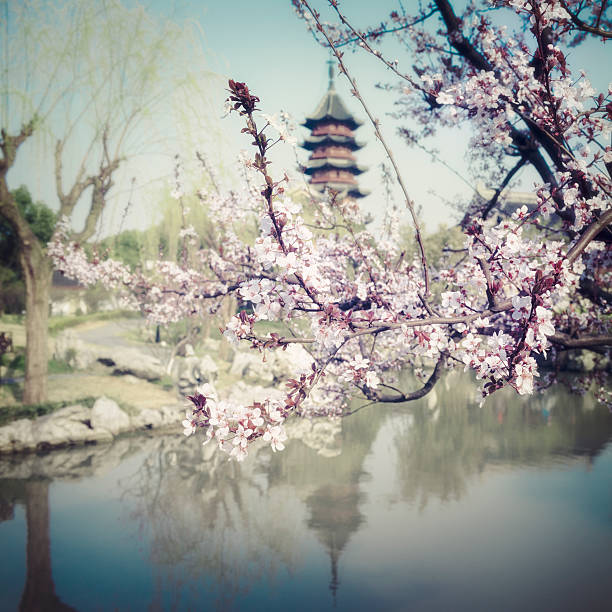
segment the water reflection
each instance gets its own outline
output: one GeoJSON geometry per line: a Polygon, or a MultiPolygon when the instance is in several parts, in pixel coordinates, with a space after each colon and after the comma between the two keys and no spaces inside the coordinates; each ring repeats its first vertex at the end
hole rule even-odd
{"type": "Polygon", "coordinates": [[[444,501],[459,500],[465,493],[471,479],[489,467],[534,465],[544,466],[584,455],[589,465],[611,439],[611,417],[608,411],[597,405],[591,397],[571,395],[562,391],[525,398],[518,397],[511,390],[495,393],[482,408],[472,402],[473,389],[461,374],[451,372],[428,400],[408,407],[408,412],[396,417],[396,431],[394,437],[397,459],[399,493],[403,499],[415,502],[423,509],[431,497],[444,501]]]}
{"type": "Polygon", "coordinates": [[[49,524],[49,479],[38,479],[20,480],[2,480],[2,494],[0,498],[0,521],[12,520],[14,516],[14,505],[19,504],[25,505],[27,532],[26,555],[26,575],[25,584],[19,605],[19,610],[30,611],[74,611],[72,607],[64,603],[56,594],[52,573],[49,524]]]}
{"type": "MultiPolygon", "coordinates": [[[[127,437],[110,446],[94,446],[37,456],[0,458],[0,545],[11,524],[18,530],[18,508],[25,508],[26,548],[23,589],[3,577],[4,608],[73,610],[63,600],[79,608],[228,609],[258,608],[324,609],[333,606],[364,610],[375,605],[371,586],[358,579],[365,556],[396,568],[412,564],[409,551],[419,545],[414,529],[426,529],[435,516],[428,508],[451,504],[469,516],[477,516],[473,492],[485,497],[484,479],[536,469],[556,475],[560,466],[593,465],[612,437],[612,416],[589,399],[553,393],[521,402],[515,395],[496,395],[481,409],[471,403],[473,385],[463,377],[451,373],[432,397],[401,407],[370,408],[338,423],[296,423],[289,429],[292,437],[285,452],[275,454],[267,447],[255,448],[245,464],[235,464],[194,438],[186,440],[180,435],[127,437]],[[130,554],[132,559],[130,588],[121,592],[104,558],[130,554]],[[78,562],[67,569],[66,559],[77,545],[88,549],[88,562],[97,582],[93,585],[78,562]],[[110,554],[91,538],[90,523],[107,524],[105,538],[113,542],[110,554]],[[52,558],[62,558],[61,589],[53,581],[52,558]],[[392,530],[396,507],[401,526],[411,524],[412,531],[392,530]],[[57,527],[69,521],[70,530],[57,527]]],[[[602,517],[600,542],[612,542],[611,497],[584,489],[602,517]]],[[[391,608],[403,600],[409,582],[405,576],[389,585],[385,595],[391,608]]],[[[422,597],[442,597],[439,587],[418,587],[422,597]]],[[[445,551],[449,563],[460,562],[467,551],[445,551]]],[[[453,568],[438,578],[452,585],[453,568]]],[[[459,599],[453,594],[456,609],[471,609],[459,599]]],[[[430,543],[421,556],[436,554],[430,543]]]]}

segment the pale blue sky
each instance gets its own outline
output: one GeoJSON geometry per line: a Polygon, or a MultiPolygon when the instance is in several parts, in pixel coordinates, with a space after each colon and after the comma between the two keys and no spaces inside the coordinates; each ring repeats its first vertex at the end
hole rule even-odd
{"type": "MultiPolygon", "coordinates": [[[[238,0],[230,5],[219,2],[198,3],[196,7],[178,2],[171,9],[167,3],[158,3],[160,12],[194,20],[200,25],[208,66],[215,73],[246,82],[261,99],[261,108],[270,114],[283,110],[287,111],[299,122],[316,107],[327,88],[327,51],[317,44],[303,22],[295,14],[290,0],[238,0]]],[[[433,164],[422,152],[409,149],[396,135],[397,123],[385,116],[393,110],[394,96],[376,89],[375,84],[380,81],[393,81],[392,76],[377,59],[360,52],[354,53],[348,51],[346,59],[368,104],[382,123],[383,131],[403,169],[404,177],[411,195],[422,208],[422,215],[427,227],[434,229],[440,221],[451,222],[452,210],[441,202],[441,198],[449,199],[469,193],[470,189],[450,171],[439,164],[433,164]]],[[[376,217],[382,217],[384,198],[378,166],[385,158],[383,149],[375,140],[373,128],[365,122],[356,135],[368,145],[358,152],[359,161],[369,166],[369,171],[359,177],[360,184],[371,190],[371,196],[361,201],[362,205],[376,217]]],[[[344,9],[360,28],[378,22],[398,6],[397,0],[384,0],[375,3],[360,0],[344,3],[344,9]]],[[[439,138],[437,146],[452,152],[448,161],[464,174],[466,169],[461,156],[457,156],[455,140],[459,133],[439,138]]],[[[346,79],[337,76],[336,86],[348,107],[361,119],[367,118],[360,104],[350,95],[346,79]]],[[[295,167],[293,152],[279,148],[274,153],[276,169],[281,176],[284,167],[295,167]]],[[[226,121],[225,136],[238,147],[247,147],[248,141],[233,134],[230,122],[226,121]]],[[[315,4],[324,17],[333,18],[326,1],[315,0],[315,4]]],[[[399,47],[393,40],[388,47],[401,60],[399,47]]],[[[297,138],[303,138],[307,132],[301,127],[297,138]]],[[[300,159],[305,160],[308,154],[302,150],[300,159]]]]}
{"type": "MultiPolygon", "coordinates": [[[[197,44],[203,49],[200,58],[179,56],[178,61],[186,62],[198,75],[204,93],[203,100],[194,102],[203,119],[196,121],[190,135],[194,144],[203,144],[211,155],[227,166],[241,148],[248,148],[249,140],[239,133],[240,125],[236,118],[221,119],[227,77],[243,81],[261,98],[261,108],[270,115],[285,109],[299,122],[315,108],[327,88],[327,52],[315,42],[302,21],[297,18],[289,0],[234,0],[230,3],[218,1],[153,0],[147,4],[151,12],[191,25],[184,31],[198,31],[197,44]]],[[[346,60],[368,104],[382,124],[382,131],[392,148],[401,168],[411,196],[422,209],[422,217],[428,229],[434,230],[440,221],[450,225],[457,215],[444,201],[468,200],[471,194],[471,188],[447,168],[431,161],[425,153],[408,147],[396,134],[398,124],[386,115],[394,109],[394,95],[375,88],[377,82],[394,82],[393,76],[374,58],[362,52],[347,51],[346,60]]],[[[372,127],[365,122],[356,135],[368,145],[358,152],[359,161],[369,166],[369,171],[359,177],[359,183],[373,193],[362,201],[364,208],[378,218],[382,217],[384,198],[378,166],[385,159],[382,147],[375,140],[372,127]]],[[[342,8],[356,26],[362,28],[379,22],[398,6],[398,0],[344,0],[342,8]]],[[[468,177],[463,147],[468,138],[467,129],[445,130],[433,143],[447,162],[464,177],[468,177]]],[[[175,149],[153,159],[143,156],[133,161],[124,174],[124,184],[128,184],[131,176],[138,173],[141,186],[157,176],[171,176],[175,149]]],[[[593,45],[571,51],[574,66],[595,68],[593,80],[596,87],[605,88],[609,77],[608,62],[601,58],[594,62],[593,45]]],[[[152,220],[150,204],[156,186],[136,190],[127,226],[141,227],[152,220]]],[[[31,176],[31,166],[26,166],[11,176],[14,186],[22,182],[31,182],[36,196],[52,202],[53,183],[40,172],[34,181],[31,176]]],[[[274,149],[272,172],[281,177],[285,168],[295,169],[295,159],[289,147],[274,149]]],[[[337,89],[356,116],[365,119],[365,113],[356,100],[349,95],[345,78],[337,77],[337,89]]],[[[127,198],[127,188],[117,192],[113,214],[104,214],[107,226],[116,227],[127,198]]],[[[396,57],[408,72],[413,60],[392,40],[384,48],[390,57],[396,57]]],[[[333,19],[326,0],[313,0],[313,5],[327,18],[333,19]]],[[[527,189],[534,179],[524,174],[521,185],[527,189]]],[[[193,157],[190,149],[179,151],[186,157],[193,157]]],[[[297,139],[303,138],[307,132],[301,127],[297,139]]],[[[162,132],[167,128],[161,123],[158,128],[162,132]]],[[[301,151],[302,162],[308,153],[301,151]]]]}
{"type": "MultiPolygon", "coordinates": [[[[207,57],[214,72],[246,82],[261,99],[263,109],[271,115],[281,109],[289,112],[299,122],[315,108],[327,87],[327,66],[328,52],[316,43],[304,24],[295,14],[290,0],[237,0],[229,4],[222,2],[198,2],[197,7],[179,0],[173,6],[177,16],[197,20],[201,27],[207,57]]],[[[467,200],[473,190],[442,164],[433,162],[425,153],[408,147],[396,134],[398,123],[386,115],[393,111],[394,95],[375,88],[377,82],[396,82],[392,74],[376,59],[362,52],[348,51],[345,58],[368,104],[382,124],[383,134],[390,144],[399,163],[411,196],[421,208],[421,215],[427,228],[433,231],[440,222],[452,223],[457,214],[442,201],[467,200]]],[[[373,129],[367,122],[357,132],[358,138],[369,143],[358,153],[359,161],[369,166],[370,170],[359,178],[360,184],[372,191],[371,195],[362,201],[364,208],[381,218],[384,199],[378,167],[385,158],[382,148],[375,140],[373,129]]],[[[401,5],[397,0],[345,0],[340,5],[355,26],[362,28],[378,23],[401,5]]],[[[463,149],[468,137],[467,128],[443,132],[432,144],[441,151],[441,157],[461,175],[469,178],[463,149]]],[[[595,86],[604,92],[610,76],[606,61],[593,61],[595,52],[601,52],[598,46],[588,44],[568,52],[574,67],[586,67],[595,73],[590,75],[595,86]]],[[[359,104],[349,93],[347,82],[343,77],[336,77],[337,87],[349,108],[360,118],[365,119],[365,113],[359,104]]],[[[389,57],[398,59],[408,72],[413,61],[390,36],[384,48],[389,57]]],[[[313,0],[312,5],[321,12],[323,19],[335,20],[326,0],[313,0]]],[[[279,151],[275,158],[280,166],[294,167],[293,153],[279,151]]],[[[524,172],[518,179],[520,187],[530,189],[535,176],[524,172]]],[[[298,138],[306,135],[305,128],[300,128],[298,138]]],[[[169,3],[157,3],[169,10],[169,3]]],[[[403,2],[408,10],[413,2],[403,2]]],[[[302,150],[302,160],[306,159],[306,152],[302,150]]],[[[464,3],[457,0],[456,7],[464,3]]],[[[244,139],[232,142],[245,143],[244,139]]],[[[227,128],[228,138],[232,130],[227,128]]]]}

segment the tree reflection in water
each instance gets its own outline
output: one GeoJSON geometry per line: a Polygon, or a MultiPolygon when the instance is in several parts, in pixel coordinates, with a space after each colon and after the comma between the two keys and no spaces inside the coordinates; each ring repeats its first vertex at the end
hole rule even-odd
{"type": "Polygon", "coordinates": [[[14,519],[14,504],[21,504],[25,505],[27,532],[26,557],[26,580],[19,607],[20,610],[30,612],[74,611],[74,608],[64,603],[55,592],[55,586],[52,573],[49,504],[49,480],[42,478],[38,479],[1,481],[0,507],[2,511],[0,521],[14,519]]]}
{"type": "Polygon", "coordinates": [[[443,502],[460,499],[466,492],[470,479],[493,467],[509,467],[519,465],[550,465],[584,455],[591,461],[612,437],[612,424],[608,410],[595,402],[591,396],[579,396],[567,393],[560,389],[523,399],[508,389],[492,395],[481,408],[473,398],[473,384],[461,373],[452,371],[436,389],[436,395],[407,407],[408,413],[399,415],[394,440],[397,457],[398,494],[404,500],[417,503],[422,510],[432,497],[443,502]]]}

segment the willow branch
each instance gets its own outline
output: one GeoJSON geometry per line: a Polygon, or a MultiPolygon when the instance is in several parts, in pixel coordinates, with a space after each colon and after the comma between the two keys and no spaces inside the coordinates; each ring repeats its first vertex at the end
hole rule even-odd
{"type": "MultiPolygon", "coordinates": [[[[349,24],[346,24],[353,33],[354,38],[344,40],[337,43],[335,47],[341,47],[354,42],[380,38],[384,35],[399,32],[410,28],[420,23],[423,23],[437,12],[438,12],[437,8],[432,8],[426,13],[417,18],[412,21],[393,28],[381,27],[377,30],[373,30],[364,34],[357,31],[349,24]]],[[[337,2],[333,1],[330,1],[331,6],[339,13],[337,2]]]]}

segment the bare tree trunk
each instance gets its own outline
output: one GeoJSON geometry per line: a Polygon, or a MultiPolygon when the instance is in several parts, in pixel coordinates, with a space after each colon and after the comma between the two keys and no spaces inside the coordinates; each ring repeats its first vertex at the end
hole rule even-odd
{"type": "Polygon", "coordinates": [[[26,344],[25,377],[24,391],[22,400],[23,404],[38,404],[47,400],[48,391],[47,382],[48,360],[48,323],[49,303],[52,269],[50,263],[38,243],[22,250],[20,258],[26,286],[26,344]]]}

